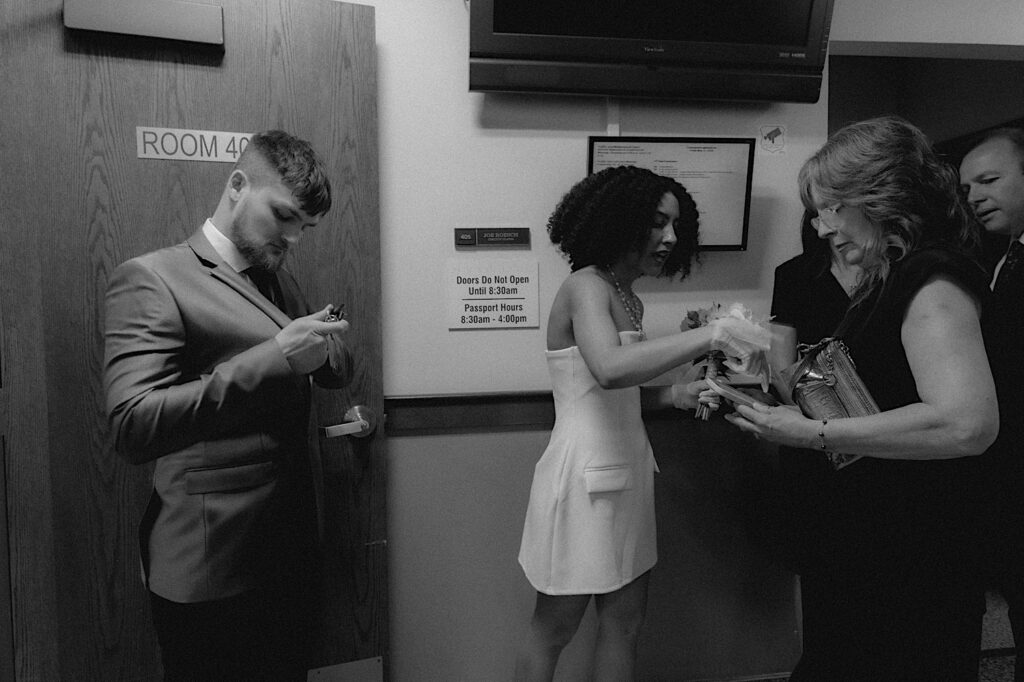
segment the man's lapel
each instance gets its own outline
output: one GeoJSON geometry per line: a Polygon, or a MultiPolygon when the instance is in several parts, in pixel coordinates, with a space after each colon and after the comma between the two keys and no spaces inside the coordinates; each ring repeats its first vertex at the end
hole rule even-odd
{"type": "Polygon", "coordinates": [[[290,317],[264,298],[250,281],[237,272],[229,265],[222,260],[200,229],[187,242],[204,266],[209,269],[210,275],[232,289],[272,319],[279,327],[283,328],[292,321],[290,317]]]}
{"type": "Polygon", "coordinates": [[[1001,298],[1018,297],[1024,285],[1024,245],[1018,240],[1011,242],[1006,253],[1006,257],[1000,269],[993,287],[994,294],[1001,298]]]}

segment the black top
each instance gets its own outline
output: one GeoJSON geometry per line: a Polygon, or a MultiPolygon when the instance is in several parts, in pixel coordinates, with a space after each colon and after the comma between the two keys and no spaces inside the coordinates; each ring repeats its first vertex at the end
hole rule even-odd
{"type": "MultiPolygon", "coordinates": [[[[935,460],[892,460],[866,457],[835,473],[832,493],[835,504],[835,557],[856,573],[863,571],[901,572],[931,570],[944,574],[974,570],[964,560],[973,555],[968,549],[975,538],[975,507],[979,493],[977,475],[979,457],[935,460]]],[[[882,412],[920,401],[901,338],[901,329],[909,304],[925,283],[938,274],[947,276],[984,304],[988,296],[987,276],[981,266],[957,250],[938,245],[921,249],[893,265],[887,280],[868,299],[850,309],[837,331],[846,343],[859,373],[882,412]]]]}
{"type": "MultiPolygon", "coordinates": [[[[777,478],[765,486],[766,506],[760,535],[765,538],[769,550],[794,572],[804,574],[813,569],[823,558],[820,542],[829,535],[828,521],[831,510],[831,494],[829,490],[835,474],[832,466],[822,452],[779,446],[777,478]]],[[[811,344],[834,334],[848,307],[849,299],[842,287],[829,270],[827,259],[818,254],[803,253],[776,267],[771,308],[772,321],[795,327],[797,344],[811,344]]]]}
{"type": "Polygon", "coordinates": [[[901,340],[903,319],[912,300],[927,281],[938,275],[946,275],[981,302],[988,300],[988,276],[979,264],[954,250],[937,246],[921,250],[894,264],[884,285],[865,301],[851,309],[841,325],[840,334],[847,344],[858,371],[882,411],[920,401],[901,340]]]}
{"type": "Polygon", "coordinates": [[[772,321],[794,327],[797,334],[797,344],[811,344],[832,335],[845,314],[849,301],[845,292],[826,265],[822,266],[818,258],[812,259],[804,253],[783,263],[776,268],[771,309],[772,321]]]}

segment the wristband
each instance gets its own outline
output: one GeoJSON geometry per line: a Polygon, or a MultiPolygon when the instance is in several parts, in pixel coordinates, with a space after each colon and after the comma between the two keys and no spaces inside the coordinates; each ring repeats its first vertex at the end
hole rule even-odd
{"type": "Polygon", "coordinates": [[[821,425],[818,430],[819,446],[822,452],[827,452],[828,449],[826,444],[825,431],[825,427],[829,421],[826,417],[821,420],[821,425]]]}

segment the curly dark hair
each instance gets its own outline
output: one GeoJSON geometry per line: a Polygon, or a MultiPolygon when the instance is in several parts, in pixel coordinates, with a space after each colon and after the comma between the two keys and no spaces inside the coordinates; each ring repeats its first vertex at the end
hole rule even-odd
{"type": "Polygon", "coordinates": [[[680,213],[675,229],[677,242],[658,276],[671,277],[679,273],[682,280],[689,274],[692,262],[699,261],[698,238],[699,217],[695,202],[683,186],[674,180],[639,167],[620,166],[602,170],[583,179],[565,194],[548,220],[547,229],[552,241],[568,260],[572,271],[591,265],[608,268],[629,251],[643,248],[656,225],[655,218],[659,204],[666,193],[672,193],[678,201],[680,213]]]}

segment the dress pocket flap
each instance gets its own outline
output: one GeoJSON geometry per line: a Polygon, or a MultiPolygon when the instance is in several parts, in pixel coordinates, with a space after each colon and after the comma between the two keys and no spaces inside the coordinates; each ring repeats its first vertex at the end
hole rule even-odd
{"type": "Polygon", "coordinates": [[[185,485],[187,494],[199,494],[240,490],[255,488],[275,480],[277,468],[275,462],[257,462],[235,466],[194,469],[185,471],[185,485]]]}
{"type": "Polygon", "coordinates": [[[633,468],[632,464],[613,465],[590,467],[586,467],[584,472],[587,493],[603,493],[627,490],[632,488],[633,468]]]}

